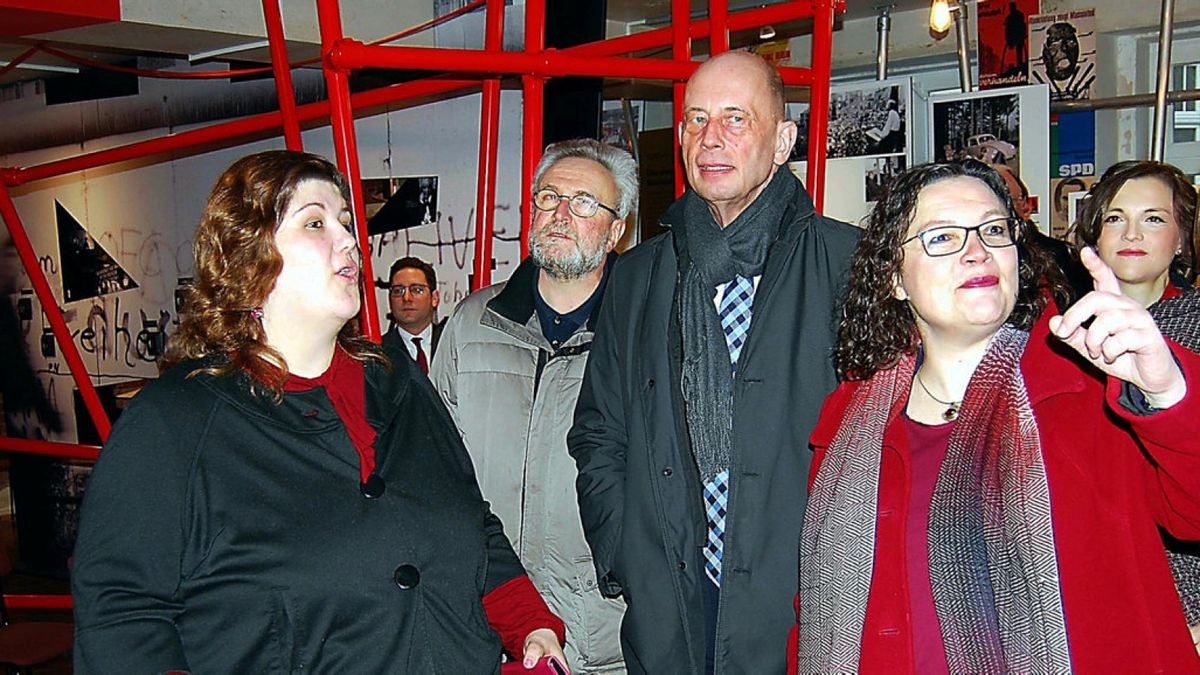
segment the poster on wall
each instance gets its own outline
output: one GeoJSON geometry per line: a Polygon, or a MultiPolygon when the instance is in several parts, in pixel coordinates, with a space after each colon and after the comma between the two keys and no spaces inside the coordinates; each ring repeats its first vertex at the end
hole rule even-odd
{"type": "MultiPolygon", "coordinates": [[[[894,78],[887,80],[841,84],[831,87],[829,132],[827,145],[825,214],[852,223],[858,223],[867,214],[892,178],[910,164],[912,113],[910,104],[912,88],[911,78],[894,78]]],[[[789,160],[789,167],[803,182],[806,178],[807,168],[809,104],[797,103],[788,105],[789,117],[798,123],[798,138],[789,160]]]]}
{"type": "Polygon", "coordinates": [[[1078,200],[1083,198],[1096,180],[1096,176],[1075,176],[1064,178],[1056,178],[1051,181],[1052,204],[1051,221],[1051,235],[1057,238],[1069,240],[1073,235],[1071,226],[1075,218],[1078,200]]]}
{"type": "Polygon", "coordinates": [[[64,302],[72,302],[137,288],[139,284],[131,276],[92,236],[76,218],[61,203],[55,200],[55,216],[58,239],[64,302]]]}
{"type": "Polygon", "coordinates": [[[1095,174],[1095,110],[1051,113],[1050,120],[1051,162],[1051,177],[1056,178],[1064,178],[1076,176],[1090,176],[1095,174]]]}
{"type": "Polygon", "coordinates": [[[1029,17],[1040,13],[1040,0],[991,0],[979,5],[977,10],[978,34],[979,86],[982,90],[1027,84],[1029,59],[1028,40],[1029,17]]]}
{"type": "Polygon", "coordinates": [[[1029,40],[1031,55],[1029,65],[1031,83],[1046,84],[1050,89],[1050,101],[1091,99],[1095,96],[1096,68],[1096,50],[1095,9],[1081,9],[1071,11],[1032,16],[1029,23],[1029,40]]]}
{"type": "Polygon", "coordinates": [[[369,235],[376,235],[434,223],[438,215],[438,176],[425,176],[423,177],[377,178],[362,179],[362,184],[369,235]]]}
{"type": "Polygon", "coordinates": [[[1032,217],[1043,232],[1050,233],[1050,215],[1045,204],[1049,186],[1049,140],[1048,136],[1049,104],[1047,87],[1038,85],[1018,87],[983,92],[934,94],[930,96],[927,134],[929,155],[939,161],[973,158],[992,164],[1004,164],[1012,169],[1027,186],[1032,196],[1037,198],[1038,206],[1032,217]]]}

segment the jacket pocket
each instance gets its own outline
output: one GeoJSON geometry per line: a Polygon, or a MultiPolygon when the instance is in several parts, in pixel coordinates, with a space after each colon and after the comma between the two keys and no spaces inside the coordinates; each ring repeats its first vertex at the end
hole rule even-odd
{"type": "Polygon", "coordinates": [[[573,644],[576,655],[569,655],[578,659],[580,665],[591,668],[619,665],[622,659],[619,636],[621,622],[625,609],[625,602],[618,598],[606,598],[601,595],[596,578],[594,562],[591,557],[582,557],[572,561],[575,571],[573,592],[575,623],[568,638],[568,648],[573,644]]]}

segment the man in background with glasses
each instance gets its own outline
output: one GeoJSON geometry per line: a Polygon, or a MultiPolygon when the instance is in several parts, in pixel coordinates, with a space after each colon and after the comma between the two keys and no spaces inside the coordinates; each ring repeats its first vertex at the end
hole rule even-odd
{"type": "Polygon", "coordinates": [[[445,321],[436,322],[436,311],[440,301],[435,271],[432,265],[416,257],[408,256],[396,260],[390,269],[389,284],[389,304],[392,326],[383,337],[384,345],[394,344],[397,340],[401,343],[423,372],[428,373],[433,356],[437,349],[445,321]]]}
{"type": "Polygon", "coordinates": [[[576,469],[565,444],[592,341],[593,331],[618,244],[638,196],[637,166],[628,152],[584,138],[549,145],[534,175],[529,254],[507,281],[485,288],[462,301],[448,323],[430,376],[455,419],[474,462],[481,491],[505,525],[505,532],[546,602],[567,623],[566,653],[572,673],[624,673],[618,634],[625,603],[601,595],[581,523],[575,492],[576,469]]]}

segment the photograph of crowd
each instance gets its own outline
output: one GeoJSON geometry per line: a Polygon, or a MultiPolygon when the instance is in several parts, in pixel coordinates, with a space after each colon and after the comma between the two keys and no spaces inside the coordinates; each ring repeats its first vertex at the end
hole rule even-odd
{"type": "Polygon", "coordinates": [[[935,102],[933,106],[933,144],[935,159],[947,161],[972,157],[988,163],[1005,164],[1019,172],[1020,126],[1020,104],[1018,94],[980,95],[960,100],[935,102]]]}
{"type": "MultiPolygon", "coordinates": [[[[864,89],[861,84],[850,88],[832,88],[830,95],[830,113],[828,133],[827,158],[832,159],[901,153],[905,151],[907,126],[906,119],[908,104],[905,88],[897,85],[883,84],[864,89]]],[[[803,161],[807,160],[809,109],[808,104],[796,104],[789,107],[789,114],[796,121],[800,131],[789,161],[803,161]]]]}

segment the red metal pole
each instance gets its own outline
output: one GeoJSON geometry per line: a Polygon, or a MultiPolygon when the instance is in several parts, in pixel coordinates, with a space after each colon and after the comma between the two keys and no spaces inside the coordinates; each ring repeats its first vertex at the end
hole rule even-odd
{"type": "Polygon", "coordinates": [[[0,437],[0,451],[15,452],[87,460],[97,460],[101,448],[97,446],[6,437],[0,437]]]}
{"type": "Polygon", "coordinates": [[[337,43],[330,54],[331,61],[337,68],[356,69],[371,67],[495,74],[526,74],[557,77],[570,75],[675,80],[685,80],[695,68],[691,63],[662,59],[616,57],[580,57],[566,50],[550,50],[537,54],[470,49],[452,49],[399,46],[371,46],[352,40],[342,40],[337,43]]]}
{"type": "Polygon", "coordinates": [[[280,111],[284,122],[283,127],[286,145],[289,150],[303,150],[299,120],[297,112],[286,46],[284,28],[278,0],[262,0],[265,21],[280,111]]]}
{"type": "Polygon", "coordinates": [[[727,28],[728,16],[728,5],[727,0],[709,0],[709,11],[710,32],[709,36],[710,44],[710,57],[725,52],[729,50],[729,33],[727,28]]]}
{"type": "Polygon", "coordinates": [[[0,215],[6,223],[13,243],[29,277],[64,358],[78,387],[85,406],[102,442],[107,441],[111,430],[111,423],[95,389],[79,352],[72,338],[61,309],[41,268],[38,258],[6,186],[0,184],[0,215]]]}
{"type": "MultiPolygon", "coordinates": [[[[475,231],[475,243],[472,292],[491,284],[492,246],[498,148],[498,135],[500,104],[500,78],[491,78],[484,81],[481,102],[480,142],[479,151],[475,231]]],[[[488,0],[486,11],[485,50],[481,53],[487,58],[499,56],[503,46],[504,0],[488,0]]]]}
{"type": "MultiPolygon", "coordinates": [[[[672,44],[675,25],[588,43],[562,50],[580,56],[613,56],[658,48],[672,44]]],[[[728,14],[728,31],[733,32],[772,24],[798,20],[813,16],[812,3],[806,0],[796,0],[769,5],[759,8],[742,10],[728,14]]],[[[697,39],[709,36],[711,31],[709,19],[700,19],[691,23],[688,31],[691,38],[697,39]]]]}
{"type": "MultiPolygon", "coordinates": [[[[196,129],[23,168],[0,168],[0,183],[14,186],[97,167],[202,146],[207,150],[211,144],[255,137],[278,128],[282,122],[281,112],[270,112],[203,127],[196,129]]],[[[448,93],[477,86],[477,80],[445,80],[428,78],[362,92],[352,96],[352,105],[357,108],[368,108],[406,100],[448,93]]],[[[328,118],[330,108],[328,100],[299,106],[298,111],[300,121],[310,121],[328,118]]]]}
{"type": "MultiPolygon", "coordinates": [[[[672,52],[675,62],[690,62],[691,57],[690,14],[690,0],[672,0],[672,52]]],[[[675,192],[677,198],[683,194],[686,188],[679,133],[673,133],[675,192]]],[[[673,86],[673,118],[678,125],[683,119],[686,84],[682,82],[676,82],[673,86]]]]}
{"type": "Polygon", "coordinates": [[[381,339],[379,315],[375,296],[372,263],[367,244],[368,236],[357,149],[347,72],[331,62],[329,55],[331,47],[343,37],[338,0],[317,0],[318,17],[324,57],[322,64],[328,91],[335,153],[339,167],[350,183],[352,198],[352,211],[362,254],[362,329],[367,338],[377,342],[381,339]]]}
{"type": "Polygon", "coordinates": [[[814,0],[814,17],[811,56],[812,82],[810,90],[810,119],[808,159],[806,182],[817,212],[823,212],[825,185],[825,166],[827,151],[827,138],[830,94],[829,87],[831,63],[832,36],[834,17],[833,0],[814,0]]]}
{"type": "MultiPolygon", "coordinates": [[[[542,153],[544,98],[545,79],[525,74],[522,78],[523,101],[522,169],[521,194],[520,257],[523,261],[529,254],[528,238],[533,216],[532,193],[534,174],[542,153]]],[[[545,0],[527,0],[525,6],[525,52],[530,53],[539,53],[545,49],[545,0]]]]}

